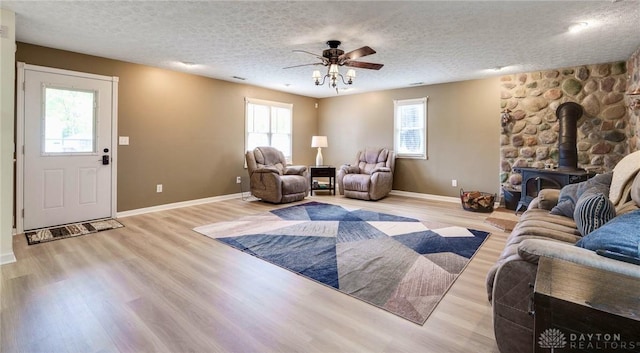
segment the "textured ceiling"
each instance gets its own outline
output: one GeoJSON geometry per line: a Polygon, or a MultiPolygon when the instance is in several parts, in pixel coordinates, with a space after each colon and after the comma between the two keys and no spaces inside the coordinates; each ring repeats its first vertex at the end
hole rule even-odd
{"type": "Polygon", "coordinates": [[[385,64],[380,71],[357,69],[357,76],[351,90],[340,91],[340,95],[404,87],[417,83],[430,84],[473,79],[512,73],[625,60],[640,46],[640,1],[402,1],[388,2],[346,1],[334,2],[304,1],[300,2],[262,1],[3,1],[0,6],[16,13],[17,41],[197,74],[224,80],[240,82],[232,76],[247,78],[245,83],[317,98],[335,96],[336,92],[327,86],[315,87],[310,75],[317,65],[284,70],[283,67],[316,62],[312,55],[291,52],[297,49],[321,54],[328,39],[342,40],[342,49],[348,51],[367,45],[378,52],[359,60],[385,64]],[[578,22],[587,22],[591,25],[579,33],[569,33],[566,28],[578,22]],[[191,62],[196,64],[188,68],[179,62],[191,62]]]}

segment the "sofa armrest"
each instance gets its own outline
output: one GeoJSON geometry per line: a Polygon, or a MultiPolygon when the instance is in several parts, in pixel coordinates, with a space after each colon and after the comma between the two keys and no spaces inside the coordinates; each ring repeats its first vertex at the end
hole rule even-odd
{"type": "Polygon", "coordinates": [[[298,165],[290,165],[292,166],[287,166],[285,170],[285,175],[303,175],[307,168],[306,166],[298,165]]]}
{"type": "Polygon", "coordinates": [[[374,169],[373,169],[370,174],[372,174],[380,172],[390,173],[391,171],[392,170],[388,167],[379,167],[374,169]]]}
{"type": "Polygon", "coordinates": [[[489,296],[492,307],[492,316],[496,343],[500,352],[531,352],[534,345],[533,333],[534,325],[534,318],[528,314],[531,309],[531,299],[533,290],[531,286],[535,281],[538,266],[518,259],[516,254],[515,258],[504,263],[497,268],[497,274],[489,287],[489,296]]]}
{"type": "Polygon", "coordinates": [[[561,242],[536,239],[527,239],[522,241],[518,247],[518,252],[520,256],[530,262],[537,263],[540,256],[555,258],[586,266],[592,267],[633,277],[640,278],[640,266],[616,260],[601,256],[592,251],[569,244],[561,242]]]}
{"type": "Polygon", "coordinates": [[[348,164],[346,164],[341,166],[339,171],[343,173],[344,174],[358,174],[360,171],[358,166],[352,166],[348,164]]]}
{"type": "Polygon", "coordinates": [[[279,170],[277,168],[273,167],[261,167],[263,168],[258,168],[254,170],[254,173],[272,173],[276,174],[281,175],[279,170]]]}

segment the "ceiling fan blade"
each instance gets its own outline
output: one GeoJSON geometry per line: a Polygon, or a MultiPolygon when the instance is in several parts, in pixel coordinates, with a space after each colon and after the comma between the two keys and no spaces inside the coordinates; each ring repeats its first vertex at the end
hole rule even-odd
{"type": "Polygon", "coordinates": [[[371,48],[367,46],[365,46],[358,49],[340,55],[339,60],[341,61],[352,60],[369,55],[374,54],[377,52],[371,48]]]}
{"type": "Polygon", "coordinates": [[[312,55],[319,59],[324,61],[326,59],[320,55],[310,52],[303,50],[291,50],[294,52],[304,53],[307,54],[312,55]]]}
{"type": "Polygon", "coordinates": [[[291,66],[285,67],[282,69],[287,69],[299,67],[308,66],[321,65],[325,65],[322,63],[311,63],[309,64],[304,64],[291,66]]]}
{"type": "Polygon", "coordinates": [[[346,66],[359,68],[377,70],[381,69],[384,65],[382,64],[364,62],[356,61],[349,61],[344,64],[346,66]]]}

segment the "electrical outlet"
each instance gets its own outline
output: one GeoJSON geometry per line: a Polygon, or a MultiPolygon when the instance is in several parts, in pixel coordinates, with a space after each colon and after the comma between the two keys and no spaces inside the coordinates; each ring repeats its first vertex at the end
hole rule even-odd
{"type": "Polygon", "coordinates": [[[236,183],[239,184],[243,181],[241,181],[241,176],[237,176],[236,179],[236,183]]]}
{"type": "Polygon", "coordinates": [[[453,187],[457,187],[457,181],[456,179],[452,179],[451,182],[451,186],[453,187]]]}
{"type": "Polygon", "coordinates": [[[161,193],[163,190],[163,185],[161,184],[157,184],[156,187],[156,191],[157,193],[161,193]]]}

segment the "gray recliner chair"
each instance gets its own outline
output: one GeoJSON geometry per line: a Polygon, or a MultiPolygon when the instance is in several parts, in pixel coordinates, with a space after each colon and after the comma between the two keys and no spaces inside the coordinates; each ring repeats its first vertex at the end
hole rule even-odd
{"type": "Polygon", "coordinates": [[[368,148],[363,151],[358,152],[354,165],[343,165],[338,172],[337,177],[337,182],[339,189],[341,195],[351,198],[366,200],[378,200],[386,196],[392,189],[395,158],[393,151],[384,148],[370,149],[368,148]]]}
{"type": "Polygon", "coordinates": [[[306,166],[287,166],[285,157],[283,153],[275,148],[271,147],[258,147],[251,151],[246,151],[246,159],[248,171],[250,179],[250,188],[252,195],[264,201],[275,203],[285,203],[297,201],[304,199],[308,195],[309,189],[309,182],[306,166]]]}

